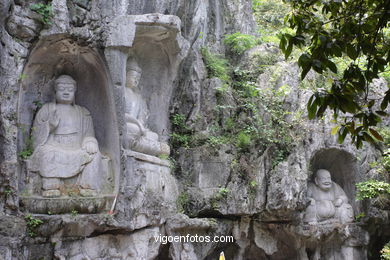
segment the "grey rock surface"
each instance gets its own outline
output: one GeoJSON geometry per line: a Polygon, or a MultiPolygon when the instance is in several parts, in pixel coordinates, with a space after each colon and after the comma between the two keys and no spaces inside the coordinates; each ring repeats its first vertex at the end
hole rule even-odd
{"type": "MultiPolygon", "coordinates": [[[[347,140],[341,145],[331,133],[333,125],[330,113],[321,120],[307,121],[306,116],[306,103],[321,79],[309,72],[307,82],[300,82],[298,64],[284,61],[277,48],[271,44],[258,45],[240,55],[233,55],[223,42],[225,35],[237,32],[256,35],[256,25],[252,15],[252,0],[121,0],[111,1],[101,0],[51,0],[53,15],[48,23],[42,22],[42,16],[30,8],[39,1],[3,0],[0,5],[0,259],[11,260],[20,259],[217,259],[222,251],[228,259],[368,259],[367,251],[384,241],[390,234],[384,226],[389,224],[388,211],[369,201],[356,201],[355,183],[380,176],[373,164],[381,157],[381,151],[369,144],[359,151],[347,140]],[[100,152],[111,159],[112,177],[107,188],[113,191],[104,198],[85,199],[69,196],[50,203],[28,193],[30,181],[38,181],[27,173],[26,159],[31,151],[31,134],[36,113],[42,105],[54,100],[53,84],[56,77],[64,73],[73,76],[78,83],[76,103],[90,111],[100,152]],[[257,91],[277,97],[283,111],[289,111],[282,120],[296,128],[291,137],[295,143],[282,158],[278,157],[278,146],[259,143],[248,148],[240,147],[238,138],[225,141],[223,132],[233,125],[245,125],[250,119],[239,97],[230,89],[223,91],[227,83],[211,74],[201,53],[202,48],[226,58],[236,71],[247,71],[257,91]],[[356,216],[364,212],[366,216],[351,223],[307,225],[303,220],[308,203],[308,185],[317,169],[328,169],[332,178],[344,191],[356,216]],[[140,97],[150,113],[143,126],[158,137],[158,143],[169,143],[171,153],[136,151],[126,146],[126,72],[134,56],[143,72],[139,81],[140,97]],[[232,236],[235,241],[202,243],[180,242],[165,243],[157,238],[168,236],[232,236]],[[185,142],[175,142],[174,133],[185,142]]],[[[270,122],[272,118],[264,105],[266,101],[253,99],[251,103],[259,112],[262,122],[270,122]]],[[[383,79],[375,82],[372,96],[388,86],[383,79]]]]}

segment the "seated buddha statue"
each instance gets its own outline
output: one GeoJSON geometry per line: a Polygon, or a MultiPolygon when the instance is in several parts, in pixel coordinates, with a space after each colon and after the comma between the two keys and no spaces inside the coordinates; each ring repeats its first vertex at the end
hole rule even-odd
{"type": "Polygon", "coordinates": [[[47,103],[42,106],[36,115],[34,121],[32,135],[34,146],[34,151],[28,163],[28,167],[31,172],[37,172],[42,178],[42,195],[45,197],[57,197],[61,196],[61,190],[65,185],[66,181],[73,179],[73,184],[77,186],[81,196],[95,196],[101,187],[102,181],[102,156],[100,153],[98,143],[95,137],[92,119],[89,111],[85,108],[74,104],[77,85],[75,80],[71,77],[67,75],[61,75],[55,81],[55,92],[56,102],[47,103]]]}
{"type": "Polygon", "coordinates": [[[332,220],[341,223],[353,222],[353,213],[352,206],[348,203],[348,199],[342,188],[337,184],[331,180],[331,176],[329,171],[324,169],[319,169],[315,174],[314,183],[309,183],[308,187],[307,196],[309,200],[309,204],[305,211],[304,222],[311,224],[320,223],[328,220],[332,220]]]}
{"type": "Polygon", "coordinates": [[[142,72],[136,61],[133,59],[127,63],[125,96],[125,115],[126,125],[125,148],[138,152],[154,156],[165,155],[169,155],[170,149],[166,143],[160,142],[158,134],[146,128],[145,126],[148,116],[148,110],[147,105],[141,95],[139,87],[138,87],[142,72]]]}

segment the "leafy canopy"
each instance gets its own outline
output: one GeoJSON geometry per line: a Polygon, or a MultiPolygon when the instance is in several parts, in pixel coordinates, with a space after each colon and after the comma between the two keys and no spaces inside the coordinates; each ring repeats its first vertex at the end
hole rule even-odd
{"type": "Polygon", "coordinates": [[[298,64],[302,70],[301,76],[303,80],[309,71],[313,70],[321,74],[329,74],[333,79],[332,86],[327,89],[319,89],[310,99],[307,106],[310,119],[322,117],[327,109],[332,110],[335,119],[341,118],[340,126],[337,130],[340,144],[349,133],[354,144],[360,149],[364,141],[373,142],[377,139],[382,141],[382,137],[373,128],[381,122],[382,118],[387,116],[386,109],[390,101],[390,92],[388,88],[379,98],[369,96],[370,83],[387,71],[390,60],[390,32],[389,28],[390,14],[390,0],[283,0],[290,3],[292,7],[292,12],[286,16],[285,21],[295,32],[281,34],[280,47],[287,59],[290,55],[294,47],[302,48],[303,52],[298,59],[298,64]],[[338,58],[347,61],[347,65],[341,72],[337,62],[338,58]]]}

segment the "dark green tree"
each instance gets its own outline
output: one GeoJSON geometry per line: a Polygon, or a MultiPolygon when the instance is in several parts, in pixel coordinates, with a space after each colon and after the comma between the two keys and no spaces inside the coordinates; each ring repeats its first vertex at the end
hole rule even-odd
{"type": "Polygon", "coordinates": [[[331,87],[319,90],[311,97],[307,105],[309,118],[322,117],[328,109],[333,110],[334,119],[339,119],[338,137],[340,144],[349,133],[354,144],[360,149],[364,141],[373,142],[377,139],[382,141],[382,137],[374,128],[388,115],[385,111],[390,101],[390,90],[387,89],[379,99],[371,98],[369,94],[372,81],[380,77],[381,73],[385,72],[390,62],[390,32],[389,28],[390,14],[390,0],[284,0],[292,5],[292,12],[285,18],[285,23],[295,31],[291,34],[286,33],[281,36],[280,47],[287,59],[292,52],[293,48],[297,47],[303,50],[298,60],[298,64],[302,70],[301,76],[303,80],[309,71],[313,70],[321,74],[333,72],[333,82],[331,87]],[[334,61],[338,59],[342,59],[348,62],[348,66],[341,71],[334,61]]]}

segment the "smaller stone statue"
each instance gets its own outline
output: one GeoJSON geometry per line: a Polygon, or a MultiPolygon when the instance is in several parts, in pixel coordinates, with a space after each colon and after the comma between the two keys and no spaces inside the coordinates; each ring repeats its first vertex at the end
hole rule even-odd
{"type": "Polygon", "coordinates": [[[143,100],[138,87],[142,71],[135,60],[131,59],[127,65],[125,99],[126,106],[125,107],[126,133],[125,142],[125,148],[138,152],[155,156],[162,155],[167,155],[171,152],[167,144],[158,141],[159,135],[144,127],[148,116],[148,110],[146,102],[143,100]]]}
{"type": "Polygon", "coordinates": [[[81,196],[93,196],[97,194],[102,184],[102,156],[99,150],[98,143],[94,135],[94,130],[91,116],[89,111],[85,108],[74,104],[76,88],[77,86],[76,81],[71,77],[67,75],[62,75],[55,80],[55,90],[56,102],[44,104],[37,114],[34,121],[33,130],[34,151],[28,163],[28,167],[31,172],[37,172],[42,178],[43,197],[58,197],[65,192],[67,186],[76,187],[81,196]]]}
{"type": "Polygon", "coordinates": [[[304,220],[305,223],[314,224],[329,221],[333,222],[346,223],[353,221],[353,213],[352,206],[348,203],[348,199],[342,188],[331,180],[330,172],[324,169],[319,169],[315,174],[314,183],[309,183],[308,188],[307,195],[310,202],[306,210],[304,220]]]}

